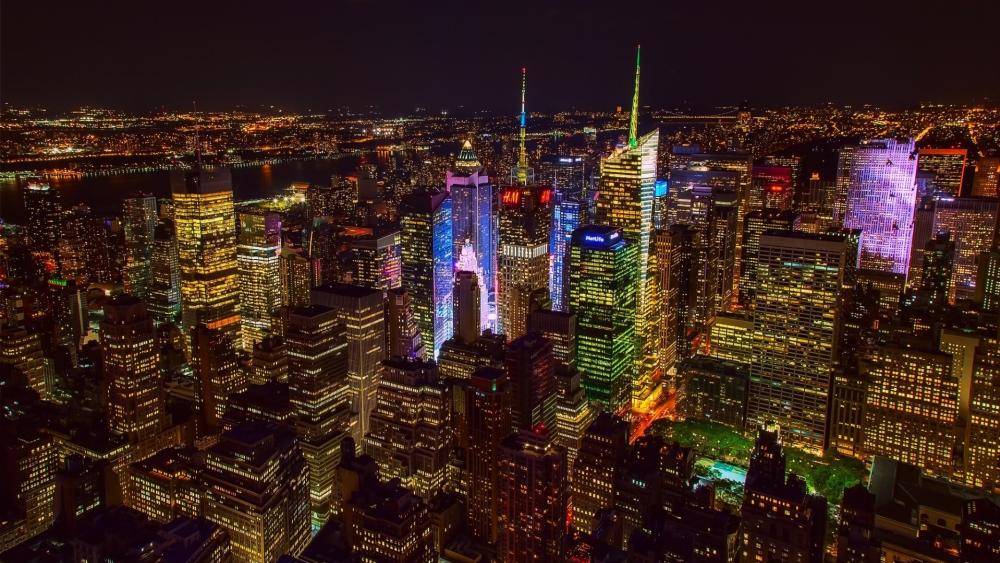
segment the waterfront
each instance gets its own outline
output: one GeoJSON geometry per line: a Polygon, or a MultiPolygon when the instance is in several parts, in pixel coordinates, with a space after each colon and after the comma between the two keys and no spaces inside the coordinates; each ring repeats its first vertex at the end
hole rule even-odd
{"type": "MultiPolygon", "coordinates": [[[[170,197],[169,172],[164,170],[150,172],[56,178],[47,181],[61,192],[63,206],[84,202],[97,213],[103,215],[115,215],[120,213],[121,199],[137,192],[150,193],[157,197],[170,197]]],[[[328,185],[333,174],[350,174],[356,167],[356,158],[340,159],[296,160],[258,166],[236,167],[232,168],[234,195],[237,200],[261,198],[277,194],[294,182],[305,182],[328,185]]],[[[7,222],[18,223],[24,220],[24,212],[22,191],[28,180],[22,179],[0,180],[0,218],[7,222]]]]}

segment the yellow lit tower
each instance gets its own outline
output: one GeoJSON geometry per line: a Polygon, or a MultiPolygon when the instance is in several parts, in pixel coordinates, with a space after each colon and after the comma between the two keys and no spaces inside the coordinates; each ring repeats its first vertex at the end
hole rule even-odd
{"type": "Polygon", "coordinates": [[[235,219],[231,175],[229,169],[201,167],[200,162],[191,170],[173,170],[171,176],[171,189],[175,207],[175,222],[180,279],[183,328],[190,333],[199,323],[228,334],[234,342],[239,342],[240,314],[235,219]]]}
{"type": "Polygon", "coordinates": [[[638,105],[640,66],[639,50],[637,46],[635,83],[630,120],[628,145],[617,149],[601,162],[599,195],[596,206],[596,224],[620,228],[625,239],[637,245],[638,265],[636,312],[635,379],[632,385],[633,409],[644,411],[658,399],[656,381],[658,377],[655,315],[656,309],[656,277],[650,274],[655,268],[650,250],[653,230],[653,205],[655,194],[656,168],[659,134],[657,129],[641,137],[638,136],[638,105]]]}
{"type": "Polygon", "coordinates": [[[522,67],[522,101],[520,121],[520,147],[518,165],[513,171],[510,184],[501,190],[500,199],[498,238],[498,271],[497,282],[499,327],[509,342],[524,335],[527,329],[527,318],[533,303],[538,306],[547,305],[549,297],[549,237],[552,213],[552,187],[534,185],[533,171],[527,166],[525,96],[526,70],[522,67]]]}

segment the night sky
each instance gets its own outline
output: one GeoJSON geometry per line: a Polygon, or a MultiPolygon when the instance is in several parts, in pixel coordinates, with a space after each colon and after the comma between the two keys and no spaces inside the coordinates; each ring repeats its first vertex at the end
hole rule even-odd
{"type": "Polygon", "coordinates": [[[626,1],[528,2],[415,0],[408,2],[344,1],[56,2],[26,0],[1,2],[0,93],[4,102],[63,110],[83,105],[100,105],[132,110],[190,108],[193,99],[205,110],[269,104],[296,111],[374,104],[389,112],[407,112],[415,107],[517,111],[520,66],[527,65],[529,109],[606,109],[629,104],[635,43],[643,48],[642,102],[657,107],[732,105],[746,98],[755,106],[825,102],[909,105],[924,101],[968,103],[1000,98],[1000,4],[991,0],[963,1],[718,2],[626,1]]]}

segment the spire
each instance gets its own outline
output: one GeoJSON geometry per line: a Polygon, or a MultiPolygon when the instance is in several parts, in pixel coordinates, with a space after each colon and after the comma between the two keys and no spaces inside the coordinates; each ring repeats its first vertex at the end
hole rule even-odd
{"type": "Polygon", "coordinates": [[[527,170],[526,139],[526,113],[525,109],[526,87],[526,67],[522,67],[521,109],[520,120],[520,133],[519,156],[517,178],[519,183],[522,185],[527,185],[527,170]]]}
{"type": "Polygon", "coordinates": [[[635,70],[635,83],[631,110],[629,130],[629,138],[628,142],[629,146],[633,148],[638,145],[637,132],[638,125],[639,97],[640,63],[640,47],[637,43],[635,70]]]}
{"type": "Polygon", "coordinates": [[[460,168],[479,168],[481,164],[478,159],[469,140],[465,140],[454,165],[460,168]]]}

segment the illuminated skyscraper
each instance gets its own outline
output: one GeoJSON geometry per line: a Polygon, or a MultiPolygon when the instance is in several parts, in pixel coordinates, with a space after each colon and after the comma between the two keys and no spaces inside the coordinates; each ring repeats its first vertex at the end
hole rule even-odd
{"type": "Polygon", "coordinates": [[[301,447],[309,467],[309,489],[313,528],[318,530],[339,506],[339,498],[333,495],[340,490],[336,479],[336,468],[340,462],[341,444],[352,432],[347,344],[344,327],[333,308],[316,305],[307,307],[294,307],[289,310],[285,336],[289,360],[289,397],[296,415],[295,427],[301,447]]]}
{"type": "Polygon", "coordinates": [[[972,196],[989,197],[1000,197],[1000,156],[986,156],[981,158],[977,161],[973,181],[972,196]]]}
{"type": "Polygon", "coordinates": [[[490,310],[495,310],[495,284],[496,237],[493,219],[494,190],[484,169],[474,152],[470,141],[465,141],[453,167],[446,174],[446,188],[450,192],[452,203],[453,241],[453,256],[457,261],[461,255],[463,247],[470,246],[480,278],[479,282],[487,293],[488,301],[481,304],[488,318],[490,310]]]}
{"type": "Polygon", "coordinates": [[[953,197],[961,196],[961,187],[966,164],[967,150],[960,148],[920,148],[918,152],[918,159],[917,163],[918,171],[933,174],[935,186],[938,192],[943,192],[953,197]]]}
{"type": "Polygon", "coordinates": [[[271,335],[265,337],[254,345],[251,358],[250,383],[258,385],[266,384],[270,381],[277,381],[283,383],[288,383],[288,360],[287,347],[281,337],[271,335]]]}
{"type": "Polygon", "coordinates": [[[479,278],[475,272],[460,269],[456,272],[454,294],[454,321],[455,325],[454,332],[455,337],[468,344],[472,344],[479,338],[483,325],[482,311],[487,304],[482,299],[486,290],[479,283],[479,278]]]}
{"type": "Polygon", "coordinates": [[[387,329],[388,357],[419,358],[425,358],[425,353],[414,313],[410,296],[405,288],[396,288],[388,292],[387,307],[387,329]]]}
{"type": "Polygon", "coordinates": [[[570,310],[576,314],[577,364],[583,376],[583,386],[591,402],[597,409],[617,413],[630,408],[634,369],[635,324],[634,305],[637,298],[637,248],[632,242],[624,240],[621,229],[593,225],[580,228],[574,232],[569,255],[570,284],[569,301],[570,310]]]}
{"type": "Polygon", "coordinates": [[[915,181],[917,162],[913,139],[906,140],[887,139],[862,141],[859,145],[841,147],[838,163],[837,187],[848,195],[844,225],[848,229],[861,229],[864,234],[861,249],[861,268],[879,271],[906,274],[908,269],[916,195],[915,181]]]}
{"type": "Polygon", "coordinates": [[[223,434],[219,443],[208,450],[203,478],[206,484],[203,516],[229,532],[234,560],[241,563],[273,563],[283,554],[298,555],[310,540],[310,519],[309,468],[292,432],[284,427],[262,423],[255,423],[237,427],[223,434]]]}
{"type": "Polygon", "coordinates": [[[465,411],[468,440],[465,469],[468,473],[467,504],[468,526],[475,537],[489,543],[496,541],[498,533],[499,499],[499,478],[498,459],[500,442],[512,431],[509,380],[504,371],[490,367],[482,367],[473,372],[465,398],[465,411]]]}
{"type": "Polygon", "coordinates": [[[51,376],[51,371],[47,364],[48,360],[44,355],[40,335],[20,327],[0,328],[0,364],[6,364],[12,366],[23,374],[29,387],[39,394],[40,398],[47,399],[54,390],[54,383],[51,376]]]}
{"type": "Polygon", "coordinates": [[[149,295],[149,310],[157,324],[179,321],[181,312],[180,269],[173,220],[166,219],[159,222],[154,232],[151,271],[151,281],[149,295]]]}
{"type": "Polygon", "coordinates": [[[142,301],[136,297],[125,295],[114,298],[105,305],[100,334],[103,357],[104,376],[109,385],[108,398],[108,424],[112,431],[128,436],[130,441],[137,442],[155,435],[165,422],[165,407],[159,365],[159,349],[153,320],[142,301]]]}
{"type": "Polygon", "coordinates": [[[280,251],[278,262],[278,267],[280,282],[280,294],[282,304],[290,306],[305,306],[309,304],[311,290],[316,285],[316,281],[321,277],[320,269],[321,261],[307,256],[301,248],[283,247],[280,251]]]}
{"type": "Polygon", "coordinates": [[[618,479],[621,461],[625,459],[628,445],[629,425],[624,419],[603,411],[588,428],[583,438],[578,457],[573,469],[572,492],[573,511],[572,516],[572,528],[582,533],[589,533],[594,530],[598,513],[607,507],[615,506],[615,484],[618,479]]]}
{"type": "Polygon", "coordinates": [[[175,225],[180,271],[183,324],[185,330],[191,331],[200,323],[204,323],[208,328],[224,330],[234,341],[238,341],[239,321],[239,293],[235,223],[231,174],[227,168],[204,168],[198,166],[191,170],[172,170],[171,175],[171,187],[175,208],[175,225]]]}
{"type": "Polygon", "coordinates": [[[953,449],[957,437],[956,426],[959,414],[959,390],[958,379],[952,375],[952,355],[935,350],[904,344],[880,346],[875,352],[866,390],[865,427],[865,450],[868,455],[880,455],[919,466],[936,475],[949,476],[953,466],[953,449]]]}
{"type": "Polygon", "coordinates": [[[198,438],[221,431],[221,422],[226,411],[229,396],[244,391],[247,386],[247,381],[239,365],[234,343],[228,333],[199,324],[192,333],[192,362],[199,388],[197,398],[200,414],[199,427],[197,432],[198,438]]]}
{"type": "Polygon", "coordinates": [[[685,225],[675,225],[665,230],[657,231],[655,238],[655,246],[659,295],[658,305],[659,319],[659,330],[658,337],[660,369],[662,373],[668,374],[678,360],[688,356],[689,349],[686,329],[690,307],[690,283],[694,239],[701,236],[699,232],[692,229],[685,225]]]}
{"type": "Polygon", "coordinates": [[[24,207],[27,215],[26,219],[27,233],[29,245],[32,251],[39,251],[54,252],[62,235],[62,229],[63,225],[61,221],[62,211],[60,192],[53,188],[48,183],[30,182],[23,189],[24,207]]]}
{"type": "Polygon", "coordinates": [[[123,220],[125,247],[124,285],[127,292],[144,300],[148,299],[151,284],[153,243],[158,220],[156,198],[150,195],[137,195],[139,196],[123,199],[123,220]]]}
{"type": "Polygon", "coordinates": [[[279,253],[281,249],[281,227],[280,216],[276,213],[262,212],[258,213],[248,212],[239,214],[240,228],[237,250],[237,260],[239,272],[240,302],[240,319],[243,351],[252,351],[256,343],[263,339],[271,330],[271,321],[274,311],[282,304],[280,287],[279,266],[279,253]]]}
{"type": "Polygon", "coordinates": [[[977,348],[969,396],[969,433],[966,457],[966,482],[973,486],[989,490],[1000,486],[1000,466],[996,462],[1000,454],[1000,375],[1000,343],[994,338],[985,341],[977,348]]]}
{"type": "Polygon", "coordinates": [[[568,272],[566,268],[568,261],[567,255],[569,250],[573,231],[583,225],[586,212],[586,205],[582,199],[563,195],[556,191],[556,197],[557,201],[553,208],[552,231],[550,243],[551,268],[550,275],[550,293],[553,310],[564,311],[568,309],[568,272]]]}
{"type": "Polygon", "coordinates": [[[791,210],[795,188],[793,181],[793,169],[785,166],[754,166],[752,170],[752,187],[749,197],[749,206],[752,211],[764,209],[773,209],[777,211],[791,210]]]}
{"type": "Polygon", "coordinates": [[[710,350],[709,355],[718,359],[731,361],[748,366],[752,363],[753,355],[753,320],[744,314],[730,313],[717,315],[711,330],[710,337],[710,350]]]}
{"type": "Polygon", "coordinates": [[[752,364],[747,423],[750,428],[774,422],[778,424],[788,441],[810,451],[823,452],[826,444],[826,424],[831,381],[840,331],[841,297],[848,246],[843,235],[816,235],[804,233],[771,233],[762,235],[758,260],[756,306],[754,317],[754,360],[752,364]]]}
{"type": "Polygon", "coordinates": [[[787,232],[797,230],[800,223],[800,216],[793,212],[769,208],[763,210],[753,211],[745,217],[743,237],[740,282],[739,291],[740,303],[745,307],[752,308],[756,289],[757,261],[761,236],[768,231],[775,230],[787,232]]]}
{"type": "MultiPolygon", "coordinates": [[[[653,229],[653,213],[659,133],[658,129],[640,138],[638,134],[639,52],[637,47],[635,82],[630,119],[628,145],[618,149],[601,162],[599,196],[597,201],[595,223],[620,229],[622,235],[635,248],[636,256],[635,325],[633,353],[635,365],[630,379],[634,379],[629,388],[638,406],[649,400],[656,387],[654,383],[658,366],[656,330],[657,299],[656,276],[651,273],[650,257],[653,229]]],[[[581,370],[587,376],[587,370],[581,365],[581,370]]]]}
{"type": "Polygon", "coordinates": [[[994,198],[966,197],[959,198],[941,197],[934,202],[934,233],[945,231],[950,233],[955,246],[954,274],[949,292],[949,298],[953,303],[955,299],[972,298],[975,294],[979,255],[991,249],[997,224],[998,208],[998,200],[994,198]]]}
{"type": "Polygon", "coordinates": [[[381,290],[384,292],[398,287],[402,284],[402,265],[400,243],[400,231],[396,228],[375,228],[368,234],[352,238],[348,244],[351,251],[352,269],[352,284],[381,290]]]}
{"type": "Polygon", "coordinates": [[[421,338],[432,357],[436,357],[442,344],[451,337],[453,328],[453,254],[452,201],[448,192],[436,191],[424,191],[405,196],[400,206],[402,246],[403,285],[410,296],[413,313],[421,338]]]}
{"type": "Polygon", "coordinates": [[[453,431],[451,425],[449,390],[438,377],[437,366],[432,362],[398,358],[391,358],[384,361],[384,370],[378,391],[376,404],[369,421],[369,430],[364,439],[364,451],[374,459],[382,469],[382,474],[389,478],[399,478],[405,486],[423,498],[432,498],[445,484],[447,465],[453,442],[453,431]]]}
{"type": "Polygon", "coordinates": [[[356,443],[360,443],[369,428],[369,418],[376,404],[376,396],[382,371],[382,361],[386,358],[385,305],[382,291],[354,285],[334,283],[321,286],[312,291],[312,303],[333,308],[345,328],[348,351],[348,372],[349,390],[352,412],[357,418],[353,433],[356,443]]]}
{"type": "Polygon", "coordinates": [[[0,483],[0,502],[5,512],[0,528],[4,532],[0,537],[0,553],[49,529],[55,518],[55,496],[56,486],[55,477],[59,466],[57,441],[49,434],[34,426],[33,421],[25,420],[5,420],[0,437],[0,462],[4,468],[3,479],[0,483]]]}

